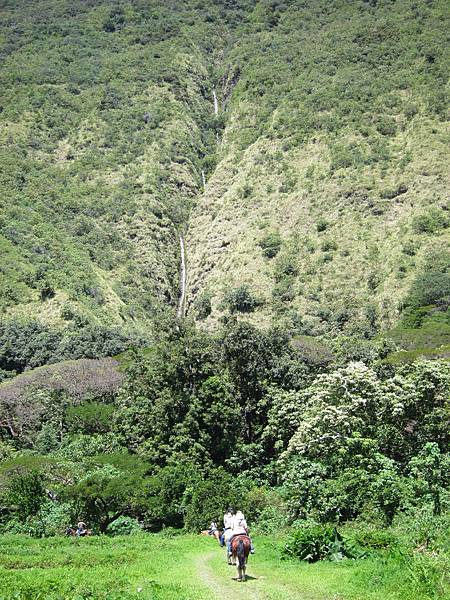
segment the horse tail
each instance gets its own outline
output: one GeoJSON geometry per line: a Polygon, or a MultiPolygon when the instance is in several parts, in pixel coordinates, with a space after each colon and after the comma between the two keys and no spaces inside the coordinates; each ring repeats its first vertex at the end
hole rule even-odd
{"type": "Polygon", "coordinates": [[[243,569],[245,565],[246,558],[245,553],[245,548],[244,543],[242,539],[239,539],[237,549],[237,556],[240,570],[241,569],[243,569]]]}

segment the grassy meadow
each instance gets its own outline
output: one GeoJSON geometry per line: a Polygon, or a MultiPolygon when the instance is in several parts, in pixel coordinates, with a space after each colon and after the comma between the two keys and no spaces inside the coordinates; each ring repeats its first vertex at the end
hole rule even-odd
{"type": "Polygon", "coordinates": [[[247,599],[362,600],[401,600],[427,598],[449,598],[441,582],[428,588],[413,573],[410,566],[400,558],[382,558],[310,564],[281,560],[279,543],[266,537],[256,537],[256,554],[250,558],[247,583],[239,583],[232,580],[236,570],[226,564],[224,553],[211,538],[185,535],[170,537],[159,535],[140,535],[111,538],[99,537],[79,539],[58,537],[42,540],[19,536],[1,536],[0,541],[0,600],[43,600],[81,599],[110,600],[139,598],[157,600],[207,600],[221,597],[247,599]]]}

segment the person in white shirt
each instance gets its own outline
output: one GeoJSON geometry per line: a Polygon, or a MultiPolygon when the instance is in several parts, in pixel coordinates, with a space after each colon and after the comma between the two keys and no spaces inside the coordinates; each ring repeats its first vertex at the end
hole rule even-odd
{"type": "Polygon", "coordinates": [[[233,537],[239,535],[246,535],[249,537],[251,544],[251,553],[254,554],[254,548],[253,543],[249,535],[249,529],[244,515],[241,511],[237,511],[234,516],[232,526],[231,535],[227,544],[227,548],[231,554],[231,542],[233,537]]]}
{"type": "Polygon", "coordinates": [[[234,518],[234,509],[231,507],[229,507],[227,512],[224,515],[223,520],[224,528],[223,533],[220,540],[220,543],[222,547],[227,543],[232,533],[232,530],[234,518]]]}
{"type": "Polygon", "coordinates": [[[248,527],[244,515],[241,511],[237,511],[234,517],[232,527],[233,535],[243,535],[241,534],[248,535],[248,527]]]}

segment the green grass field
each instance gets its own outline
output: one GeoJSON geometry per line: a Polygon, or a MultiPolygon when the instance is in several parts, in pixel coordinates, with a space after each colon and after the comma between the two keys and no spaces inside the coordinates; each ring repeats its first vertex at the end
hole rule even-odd
{"type": "Polygon", "coordinates": [[[0,536],[0,600],[86,600],[150,599],[155,600],[205,600],[218,598],[279,600],[290,599],[319,600],[399,600],[449,597],[433,589],[422,593],[396,560],[375,560],[345,561],[338,563],[323,562],[312,565],[280,560],[279,546],[267,538],[256,538],[257,553],[249,560],[247,583],[234,582],[235,570],[226,564],[224,553],[211,538],[196,536],[163,537],[159,534],[115,538],[97,537],[82,539],[51,538],[40,540],[19,536],[0,536]]]}

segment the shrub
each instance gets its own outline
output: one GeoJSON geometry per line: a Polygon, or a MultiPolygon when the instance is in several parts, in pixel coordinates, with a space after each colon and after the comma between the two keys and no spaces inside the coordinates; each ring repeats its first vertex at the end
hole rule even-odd
{"type": "Polygon", "coordinates": [[[284,547],[283,553],[286,557],[290,557],[312,563],[321,560],[339,560],[351,554],[350,547],[346,548],[345,541],[335,527],[327,525],[306,524],[299,529],[293,532],[289,537],[284,547]]]}
{"type": "Polygon", "coordinates": [[[365,528],[352,531],[345,537],[348,544],[352,544],[355,548],[359,548],[363,552],[373,552],[390,549],[395,547],[399,544],[399,540],[394,533],[386,529],[371,529],[365,528]]]}
{"type": "Polygon", "coordinates": [[[61,535],[73,520],[74,510],[73,506],[69,503],[46,501],[42,506],[39,512],[36,516],[28,518],[23,525],[24,529],[29,529],[25,532],[34,537],[46,537],[50,536],[61,535]]]}
{"type": "Polygon", "coordinates": [[[231,313],[241,312],[246,313],[254,311],[255,309],[260,303],[257,298],[255,298],[247,286],[244,285],[237,288],[232,289],[225,295],[224,300],[225,303],[228,307],[231,313]]]}
{"type": "Polygon", "coordinates": [[[412,285],[407,299],[405,304],[415,308],[434,305],[444,310],[450,305],[450,250],[444,245],[434,248],[426,255],[424,263],[412,285]]]}
{"type": "Polygon", "coordinates": [[[130,535],[139,533],[142,529],[142,527],[138,520],[136,519],[124,516],[121,516],[107,526],[106,534],[111,536],[126,535],[130,535]]]}
{"type": "Polygon", "coordinates": [[[417,242],[412,239],[408,239],[403,242],[402,247],[402,252],[407,255],[409,256],[413,256],[416,254],[417,248],[417,242]]]}
{"type": "Polygon", "coordinates": [[[326,252],[331,251],[337,250],[337,245],[335,241],[333,240],[326,240],[322,243],[321,247],[322,251],[326,252]]]}
{"type": "Polygon", "coordinates": [[[413,218],[412,224],[412,228],[415,233],[434,233],[449,226],[449,216],[442,210],[434,207],[427,211],[413,218]]]}
{"type": "Polygon", "coordinates": [[[404,107],[403,111],[407,119],[409,120],[415,116],[419,111],[417,104],[416,104],[412,102],[408,102],[404,107]]]}
{"type": "Polygon", "coordinates": [[[238,193],[241,199],[245,199],[250,197],[252,195],[253,189],[251,185],[247,182],[239,189],[238,193]]]}
{"type": "Polygon", "coordinates": [[[401,183],[401,184],[391,187],[383,189],[380,193],[381,198],[386,199],[393,199],[407,192],[408,188],[405,184],[401,183]]]}
{"type": "Polygon", "coordinates": [[[279,188],[279,192],[282,193],[289,193],[295,190],[296,185],[297,181],[296,177],[291,176],[284,181],[279,188]]]}
{"type": "Polygon", "coordinates": [[[318,232],[322,232],[326,230],[328,226],[328,222],[324,219],[322,218],[317,222],[316,227],[318,232]]]}
{"type": "Polygon", "coordinates": [[[378,132],[385,136],[393,136],[396,132],[396,123],[394,119],[385,115],[378,117],[375,123],[376,128],[378,132]]]}
{"type": "Polygon", "coordinates": [[[272,290],[272,295],[275,300],[277,299],[283,302],[289,302],[293,300],[295,296],[294,287],[294,280],[292,277],[286,276],[275,284],[272,290]]]}
{"type": "Polygon", "coordinates": [[[35,470],[14,474],[9,481],[8,490],[8,498],[19,520],[24,521],[29,517],[37,514],[45,500],[45,496],[44,479],[42,474],[35,470]]]}
{"type": "Polygon", "coordinates": [[[264,256],[270,259],[277,255],[281,247],[282,242],[281,237],[279,233],[273,232],[264,237],[259,243],[259,246],[262,248],[264,256]]]}
{"type": "Polygon", "coordinates": [[[194,310],[198,319],[203,320],[207,318],[211,314],[212,310],[211,299],[211,295],[208,293],[204,293],[196,299],[194,310]]]}

